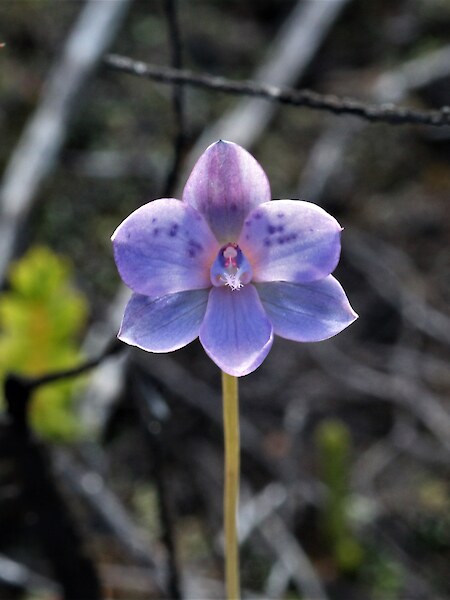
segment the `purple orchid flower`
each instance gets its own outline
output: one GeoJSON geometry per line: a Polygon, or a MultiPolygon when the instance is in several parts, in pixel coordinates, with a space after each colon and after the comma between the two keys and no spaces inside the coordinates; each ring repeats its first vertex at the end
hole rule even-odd
{"type": "Polygon", "coordinates": [[[222,370],[231,375],[242,376],[254,371],[263,361],[271,348],[274,334],[299,342],[316,342],[336,335],[357,318],[339,282],[331,275],[339,260],[341,227],[335,219],[318,206],[303,201],[283,200],[272,201],[269,183],[261,166],[247,151],[233,143],[220,141],[211,145],[198,160],[183,191],[182,201],[171,198],[158,199],[139,208],[123,221],[112,236],[116,263],[122,279],[134,292],[127,306],[118,336],[124,342],[151,352],[169,352],[183,347],[198,337],[208,355],[222,370]]]}

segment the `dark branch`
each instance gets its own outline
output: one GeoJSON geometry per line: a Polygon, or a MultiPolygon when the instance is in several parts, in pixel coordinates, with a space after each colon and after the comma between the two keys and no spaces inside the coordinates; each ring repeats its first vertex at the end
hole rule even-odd
{"type": "Polygon", "coordinates": [[[446,106],[433,110],[419,110],[395,105],[391,103],[385,103],[378,105],[365,103],[349,98],[326,94],[321,94],[308,90],[297,90],[289,88],[282,88],[249,80],[239,81],[206,74],[198,74],[190,71],[155,65],[133,60],[127,57],[116,55],[107,55],[104,62],[109,67],[116,70],[146,78],[165,84],[182,84],[231,94],[252,96],[293,106],[301,106],[331,112],[335,114],[347,114],[359,117],[373,122],[378,121],[393,124],[420,124],[436,126],[450,126],[450,106],[446,106]]]}
{"type": "Polygon", "coordinates": [[[96,367],[105,359],[117,353],[127,347],[118,340],[114,338],[104,351],[97,357],[87,361],[75,367],[34,377],[14,374],[8,374],[5,380],[5,396],[9,396],[8,390],[13,390],[16,392],[20,387],[28,400],[30,393],[35,389],[43,385],[64,379],[71,378],[82,374],[96,367]]]}
{"type": "MultiPolygon", "coordinates": [[[[174,137],[174,157],[164,186],[163,197],[171,196],[176,185],[182,158],[185,141],[184,96],[184,90],[182,86],[175,84],[172,89],[172,100],[176,129],[174,137]]],[[[178,21],[176,0],[165,0],[164,5],[166,14],[171,53],[171,64],[174,69],[182,69],[182,50],[180,33],[178,21]]]]}

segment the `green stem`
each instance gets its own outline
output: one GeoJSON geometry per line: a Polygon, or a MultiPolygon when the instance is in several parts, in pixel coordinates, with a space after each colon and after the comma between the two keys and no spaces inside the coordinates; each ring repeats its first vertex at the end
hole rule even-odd
{"type": "Polygon", "coordinates": [[[222,372],[223,415],[224,419],[225,465],[224,512],[225,550],[225,564],[227,600],[239,600],[240,596],[239,583],[239,557],[237,527],[237,515],[239,492],[240,455],[239,426],[238,383],[237,378],[222,372]]]}

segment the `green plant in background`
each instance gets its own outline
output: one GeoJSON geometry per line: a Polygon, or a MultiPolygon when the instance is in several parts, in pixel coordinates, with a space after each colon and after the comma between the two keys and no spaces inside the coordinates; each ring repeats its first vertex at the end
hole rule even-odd
{"type": "MultiPolygon", "coordinates": [[[[68,262],[45,247],[35,247],[11,267],[9,274],[9,290],[0,295],[0,379],[10,372],[26,375],[37,375],[77,365],[81,358],[78,341],[86,321],[87,305],[85,298],[71,286],[71,268],[68,262]]],[[[44,386],[34,394],[31,409],[31,422],[38,432],[48,438],[68,441],[81,433],[72,407],[72,400],[75,387],[80,385],[79,381],[68,380],[44,386]]]]}
{"type": "Polygon", "coordinates": [[[321,479],[326,486],[326,497],[323,509],[321,521],[322,533],[328,544],[332,555],[339,569],[345,572],[354,572],[361,566],[363,558],[363,548],[354,537],[349,521],[349,510],[350,504],[349,483],[351,442],[349,430],[342,422],[330,419],[321,423],[316,432],[316,442],[319,453],[319,467],[321,479]]]}

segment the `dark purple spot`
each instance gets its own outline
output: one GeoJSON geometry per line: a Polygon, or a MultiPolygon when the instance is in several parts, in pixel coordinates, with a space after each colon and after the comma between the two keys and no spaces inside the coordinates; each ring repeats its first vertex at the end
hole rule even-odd
{"type": "Polygon", "coordinates": [[[249,240],[250,238],[249,234],[246,234],[245,238],[247,239],[245,240],[249,240]]]}
{"type": "Polygon", "coordinates": [[[203,247],[202,244],[193,239],[189,239],[188,241],[187,250],[189,257],[194,258],[201,252],[203,251],[203,247]]]}
{"type": "Polygon", "coordinates": [[[285,237],[279,237],[278,240],[277,240],[280,245],[283,245],[285,243],[286,239],[285,237]]]}
{"type": "Polygon", "coordinates": [[[170,227],[169,234],[171,237],[175,237],[177,234],[179,227],[179,225],[175,223],[170,227]]]}
{"type": "Polygon", "coordinates": [[[157,222],[157,218],[155,217],[152,218],[152,223],[156,223],[157,222]]]}
{"type": "Polygon", "coordinates": [[[258,212],[256,212],[254,216],[256,220],[257,219],[261,219],[262,217],[262,213],[258,212]]]}
{"type": "Polygon", "coordinates": [[[195,250],[202,251],[203,249],[203,245],[196,241],[197,240],[190,239],[188,242],[189,247],[194,249],[195,250]]]}
{"type": "Polygon", "coordinates": [[[128,231],[127,235],[127,239],[130,239],[131,237],[131,235],[128,231]]]}
{"type": "Polygon", "coordinates": [[[230,209],[232,212],[236,212],[238,208],[237,204],[235,203],[231,203],[230,205],[230,209]]]}
{"type": "Polygon", "coordinates": [[[251,224],[251,220],[247,220],[249,221],[245,221],[245,223],[244,223],[246,227],[250,226],[251,224]]]}
{"type": "Polygon", "coordinates": [[[155,227],[153,230],[153,235],[156,236],[157,236],[159,232],[159,228],[155,227]]]}
{"type": "Polygon", "coordinates": [[[281,225],[277,227],[276,230],[278,232],[282,232],[284,231],[284,227],[285,226],[281,225]]]}
{"type": "Polygon", "coordinates": [[[277,212],[277,216],[278,218],[282,218],[284,217],[284,213],[280,212],[278,214],[277,212]]]}
{"type": "Polygon", "coordinates": [[[270,234],[274,234],[277,230],[277,228],[275,226],[271,225],[270,224],[267,228],[267,232],[270,234]]]}
{"type": "Polygon", "coordinates": [[[265,238],[267,239],[264,239],[264,246],[269,247],[273,244],[272,243],[270,239],[269,238],[265,238]]]}

